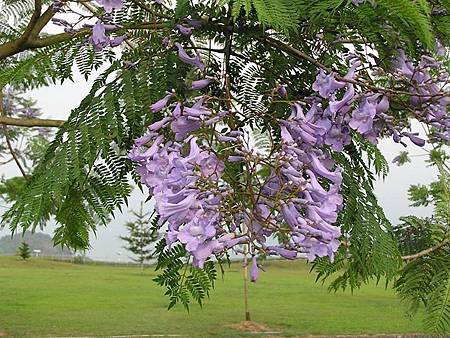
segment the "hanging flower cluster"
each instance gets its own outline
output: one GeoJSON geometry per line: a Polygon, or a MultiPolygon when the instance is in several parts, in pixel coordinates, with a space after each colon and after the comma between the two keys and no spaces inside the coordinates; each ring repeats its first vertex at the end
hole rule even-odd
{"type": "MultiPolygon", "coordinates": [[[[201,267],[208,258],[230,249],[240,252],[239,245],[246,244],[252,253],[251,278],[254,282],[258,277],[257,254],[277,255],[291,260],[304,255],[311,261],[318,257],[328,257],[332,261],[340,243],[341,231],[336,223],[343,206],[343,198],[341,194],[342,171],[333,160],[332,152],[341,152],[350,143],[355,132],[375,145],[381,137],[392,137],[395,142],[402,142],[403,136],[420,147],[426,142],[406,129],[410,126],[405,119],[395,120],[388,112],[392,93],[360,83],[356,75],[363,62],[351,54],[349,72],[343,77],[320,68],[312,88],[315,94],[300,101],[289,101],[288,91],[282,85],[273,90],[291,107],[291,115],[284,119],[270,118],[278,125],[281,142],[272,144],[271,155],[262,155],[251,146],[249,131],[246,127],[236,128],[226,122],[233,117],[233,111],[215,111],[210,104],[215,98],[204,95],[191,99],[180,99],[174,90],[150,107],[152,113],[161,113],[166,116],[149,126],[149,133],[136,141],[128,157],[137,164],[137,172],[153,197],[161,222],[167,224],[166,244],[181,243],[192,257],[194,266],[201,267]],[[241,165],[242,177],[235,177],[232,183],[225,175],[229,165],[241,165]],[[262,167],[268,171],[266,175],[257,174],[262,167]]],[[[394,74],[396,82],[406,80],[412,85],[409,94],[418,119],[435,129],[435,138],[449,140],[448,89],[438,87],[447,73],[429,75],[440,63],[427,57],[415,69],[400,50],[394,74]]],[[[172,43],[167,36],[163,41],[163,47],[174,46],[181,61],[202,72],[207,68],[198,51],[189,52],[178,42],[172,43]]],[[[178,24],[175,28],[183,39],[190,38],[194,29],[202,25],[194,20],[186,19],[184,25],[178,24]]],[[[201,90],[216,82],[214,78],[204,77],[192,82],[190,89],[201,90]]]]}
{"type": "MultiPolygon", "coordinates": [[[[422,56],[421,62],[416,66],[407,58],[403,50],[400,50],[398,59],[396,60],[395,77],[398,81],[404,81],[408,83],[410,87],[408,91],[412,94],[410,98],[411,108],[414,115],[418,120],[427,124],[431,127],[431,135],[432,139],[446,142],[450,142],[450,116],[448,113],[448,105],[450,105],[449,86],[448,88],[449,75],[442,63],[429,56],[422,56]]],[[[406,136],[409,134],[402,133],[406,136]]]]}

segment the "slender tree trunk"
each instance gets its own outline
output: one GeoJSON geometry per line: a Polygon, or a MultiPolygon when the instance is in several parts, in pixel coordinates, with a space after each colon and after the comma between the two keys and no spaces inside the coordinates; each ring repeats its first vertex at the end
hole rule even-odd
{"type": "Polygon", "coordinates": [[[244,264],[244,302],[245,316],[245,320],[250,322],[251,318],[249,309],[248,298],[248,266],[247,249],[247,245],[245,245],[244,264]]]}
{"type": "MultiPolygon", "coordinates": [[[[244,303],[245,317],[245,321],[250,321],[251,319],[249,308],[248,299],[248,260],[249,244],[244,244],[244,267],[243,271],[244,275],[244,303]]],[[[244,223],[244,232],[247,232],[247,228],[245,225],[245,221],[244,223]]]]}

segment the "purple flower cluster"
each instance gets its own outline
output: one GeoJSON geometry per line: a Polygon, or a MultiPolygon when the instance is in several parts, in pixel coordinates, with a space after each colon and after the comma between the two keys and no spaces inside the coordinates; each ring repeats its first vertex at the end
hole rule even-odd
{"type": "MultiPolygon", "coordinates": [[[[407,137],[414,145],[423,146],[426,142],[417,135],[403,130],[409,126],[408,122],[394,123],[393,117],[387,114],[390,107],[389,98],[384,94],[369,91],[356,95],[353,82],[356,69],[359,65],[358,61],[353,60],[351,68],[346,76],[336,81],[336,74],[327,74],[322,70],[320,70],[312,87],[320,97],[316,96],[309,99],[317,118],[316,124],[325,128],[323,143],[330,146],[332,150],[340,152],[351,140],[351,130],[356,131],[372,143],[377,144],[380,137],[392,135],[394,141],[403,144],[402,137],[407,137]]],[[[433,135],[435,139],[448,142],[450,138],[450,117],[447,112],[449,101],[448,88],[444,87],[439,88],[438,83],[448,83],[448,74],[444,72],[439,78],[434,78],[430,75],[429,68],[437,68],[438,64],[433,58],[425,57],[419,67],[415,68],[406,58],[403,52],[400,52],[400,56],[397,62],[397,80],[407,79],[411,83],[410,92],[412,108],[415,112],[415,117],[433,128],[433,135]]]]}
{"type": "Polygon", "coordinates": [[[259,193],[260,199],[252,215],[252,219],[247,220],[252,238],[256,238],[266,252],[290,259],[296,258],[298,253],[306,253],[308,260],[313,260],[317,257],[327,256],[332,260],[339,245],[340,229],[334,225],[343,201],[339,193],[342,180],[341,170],[335,166],[334,161],[319,148],[324,144],[327,128],[321,125],[321,120],[317,118],[316,107],[312,107],[305,116],[299,103],[295,103],[292,108],[292,114],[288,119],[279,121],[281,129],[282,147],[280,152],[275,155],[275,169],[269,177],[259,193]],[[265,246],[266,238],[271,236],[274,230],[281,231],[279,224],[285,223],[290,230],[286,232],[289,240],[276,246],[265,246]]]}
{"type": "MultiPolygon", "coordinates": [[[[227,198],[228,190],[220,181],[224,168],[224,164],[211,149],[203,149],[199,144],[199,138],[188,134],[197,130],[202,126],[209,126],[213,121],[217,122],[226,114],[222,113],[212,117],[212,113],[204,104],[204,97],[200,97],[192,107],[184,107],[181,103],[177,103],[173,109],[171,115],[149,126],[149,134],[136,140],[135,145],[128,157],[138,164],[137,171],[141,177],[142,183],[147,186],[156,203],[156,209],[161,217],[160,221],[168,224],[166,239],[168,245],[178,242],[184,244],[186,249],[192,256],[194,265],[202,268],[205,260],[212,255],[245,241],[245,236],[237,237],[232,233],[226,233],[225,229],[221,224],[222,216],[219,210],[223,202],[227,198]],[[163,128],[170,128],[174,134],[175,141],[164,142],[164,137],[161,133],[163,128]]],[[[152,106],[155,111],[163,108],[174,94],[170,93],[164,98],[163,102],[152,106]]]]}
{"type": "MultiPolygon", "coordinates": [[[[410,102],[415,112],[416,118],[432,127],[432,138],[439,141],[450,142],[450,116],[448,113],[448,107],[450,104],[450,89],[448,85],[450,81],[449,75],[442,63],[429,56],[422,56],[421,62],[416,67],[406,56],[404,51],[400,50],[395,66],[396,76],[399,81],[406,81],[409,85],[409,91],[412,95],[411,96],[410,102]]],[[[409,137],[412,142],[416,143],[415,138],[408,134],[403,133],[403,136],[409,137]]]]}

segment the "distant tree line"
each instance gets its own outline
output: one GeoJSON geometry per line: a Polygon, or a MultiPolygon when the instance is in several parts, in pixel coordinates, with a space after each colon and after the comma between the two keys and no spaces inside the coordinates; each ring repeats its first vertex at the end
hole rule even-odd
{"type": "Polygon", "coordinates": [[[45,256],[70,256],[72,252],[65,247],[63,248],[60,246],[55,246],[50,235],[42,233],[32,233],[28,231],[23,235],[23,237],[21,233],[13,236],[7,235],[0,238],[0,255],[15,255],[23,242],[26,242],[29,246],[31,251],[36,250],[41,250],[40,255],[45,256]]]}

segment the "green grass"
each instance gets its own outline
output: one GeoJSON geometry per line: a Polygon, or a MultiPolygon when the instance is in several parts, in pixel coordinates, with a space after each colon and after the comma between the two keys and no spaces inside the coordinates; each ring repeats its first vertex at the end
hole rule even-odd
{"type": "MultiPolygon", "coordinates": [[[[152,282],[155,273],[148,268],[143,274],[138,267],[79,265],[35,259],[27,262],[20,261],[15,257],[0,257],[0,336],[5,333],[13,337],[64,336],[96,336],[154,334],[177,334],[195,337],[238,337],[249,334],[231,329],[226,326],[243,320],[242,264],[234,264],[225,272],[224,281],[217,280],[216,289],[201,309],[193,303],[189,314],[180,305],[167,312],[167,300],[163,295],[163,291],[152,282]]],[[[368,334],[421,332],[420,317],[412,320],[405,317],[403,307],[393,293],[382,286],[368,286],[352,294],[348,292],[328,293],[325,286],[314,283],[314,275],[308,273],[308,265],[300,262],[270,262],[267,266],[267,273],[261,273],[258,283],[250,285],[250,309],[253,321],[266,325],[283,335],[326,334],[368,334]]]]}

